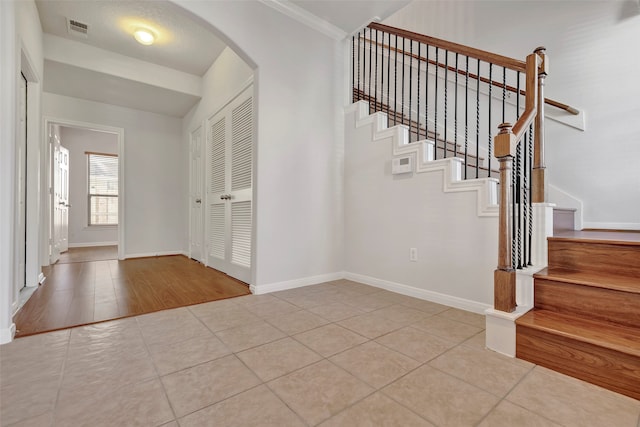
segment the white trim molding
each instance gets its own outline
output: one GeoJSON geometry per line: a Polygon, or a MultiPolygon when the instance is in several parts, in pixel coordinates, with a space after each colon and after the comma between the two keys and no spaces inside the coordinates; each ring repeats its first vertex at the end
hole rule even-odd
{"type": "Polygon", "coordinates": [[[89,247],[110,246],[117,246],[119,242],[115,241],[111,241],[109,242],[99,242],[77,243],[69,243],[68,246],[70,248],[89,247]]]}
{"type": "Polygon", "coordinates": [[[383,289],[400,294],[464,310],[480,314],[483,313],[491,307],[490,305],[450,295],[443,294],[411,286],[355,273],[345,272],[344,278],[375,287],[383,289]]]}
{"type": "Polygon", "coordinates": [[[340,272],[334,272],[336,273],[331,273],[301,278],[292,280],[260,285],[250,285],[250,290],[253,294],[257,295],[302,287],[318,284],[330,281],[338,280],[344,278],[344,273],[340,272]]]}
{"type": "Polygon", "coordinates": [[[181,255],[189,258],[187,252],[182,250],[176,250],[174,251],[168,251],[152,252],[142,253],[126,254],[123,259],[148,258],[153,257],[170,256],[181,255]]]}

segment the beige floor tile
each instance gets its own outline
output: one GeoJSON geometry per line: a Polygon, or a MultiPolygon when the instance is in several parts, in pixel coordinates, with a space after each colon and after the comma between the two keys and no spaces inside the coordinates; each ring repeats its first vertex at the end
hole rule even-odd
{"type": "Polygon", "coordinates": [[[404,354],[419,362],[424,363],[438,356],[456,345],[455,342],[426,333],[411,327],[405,327],[378,338],[376,340],[378,343],[404,354]]]}
{"type": "Polygon", "coordinates": [[[468,324],[485,330],[486,324],[486,320],[484,315],[479,314],[467,311],[454,308],[451,308],[438,314],[440,316],[446,317],[446,318],[468,324]]]}
{"type": "Polygon", "coordinates": [[[425,365],[410,373],[383,389],[383,393],[439,426],[453,426],[457,427],[472,426],[479,422],[493,407],[499,400],[496,396],[475,387],[463,381],[425,365]]]}
{"type": "Polygon", "coordinates": [[[380,388],[394,381],[403,375],[419,366],[419,363],[408,357],[385,347],[375,342],[370,341],[334,356],[330,360],[340,366],[353,375],[370,385],[376,388],[380,388]]]}
{"type": "Polygon", "coordinates": [[[171,421],[171,422],[164,424],[163,423],[161,427],[179,427],[178,422],[176,421],[171,421]]]}
{"type": "Polygon", "coordinates": [[[339,301],[342,295],[336,290],[327,290],[323,291],[309,292],[305,294],[296,295],[283,297],[284,300],[299,307],[299,308],[308,309],[333,303],[339,301]]]}
{"type": "Polygon", "coordinates": [[[181,417],[229,397],[242,392],[259,384],[260,380],[233,355],[222,358],[164,376],[162,380],[167,394],[177,416],[181,417]]]}
{"type": "Polygon", "coordinates": [[[91,401],[98,400],[107,395],[115,389],[143,381],[157,376],[150,356],[147,351],[127,352],[125,347],[110,357],[102,357],[88,358],[73,362],[66,363],[58,399],[59,404],[78,403],[86,404],[91,401]]]}
{"type": "Polygon", "coordinates": [[[67,405],[60,406],[56,413],[55,425],[60,427],[95,426],[157,426],[171,421],[174,417],[159,379],[153,379],[144,382],[114,390],[108,395],[88,405],[79,405],[71,402],[67,405]]]}
{"type": "Polygon", "coordinates": [[[246,325],[220,331],[215,334],[234,352],[237,352],[271,342],[287,336],[271,325],[263,321],[259,321],[246,325]]]}
{"type": "Polygon", "coordinates": [[[319,355],[298,342],[291,338],[286,338],[238,353],[237,356],[259,377],[266,382],[318,361],[322,358],[319,355]]]}
{"type": "Polygon", "coordinates": [[[478,349],[467,346],[461,345],[448,351],[430,362],[429,365],[494,394],[499,397],[503,397],[535,366],[531,363],[521,360],[504,356],[490,350],[478,349]]]}
{"type": "Polygon", "coordinates": [[[395,304],[372,312],[372,313],[383,317],[394,322],[404,325],[408,325],[428,317],[429,315],[419,310],[407,307],[399,304],[395,304]]]}
{"type": "Polygon", "coordinates": [[[386,298],[382,295],[378,295],[374,293],[355,297],[354,296],[348,297],[348,296],[340,300],[349,305],[355,306],[357,308],[364,311],[372,311],[395,304],[393,302],[386,298]]]}
{"type": "Polygon", "coordinates": [[[285,301],[276,298],[276,299],[261,303],[258,304],[248,305],[245,308],[254,314],[262,318],[272,317],[276,316],[280,316],[292,313],[301,309],[295,305],[285,301]]]}
{"type": "Polygon", "coordinates": [[[565,426],[598,426],[637,427],[638,419],[640,415],[640,401],[635,400],[575,379],[537,366],[531,372],[507,397],[506,399],[529,410],[545,416],[565,426]]]}
{"type": "Polygon", "coordinates": [[[459,343],[482,331],[482,329],[477,327],[435,315],[419,321],[413,324],[411,326],[426,332],[459,343]]]}
{"type": "Polygon", "coordinates": [[[232,353],[221,340],[212,334],[208,336],[198,337],[175,343],[150,345],[149,350],[159,374],[164,375],[187,368],[225,356],[232,353]]]}
{"type": "Polygon", "coordinates": [[[390,320],[371,312],[340,321],[338,324],[371,339],[373,339],[403,327],[404,325],[390,320]]]}
{"type": "Polygon", "coordinates": [[[54,410],[60,378],[60,374],[55,375],[51,375],[34,380],[11,384],[5,384],[0,381],[0,425],[4,426],[38,416],[54,410]]]}
{"type": "Polygon", "coordinates": [[[332,322],[336,322],[365,313],[355,307],[339,302],[335,302],[327,305],[322,305],[315,307],[309,309],[309,311],[318,315],[332,322]]]}
{"type": "Polygon", "coordinates": [[[445,311],[449,309],[450,307],[429,301],[416,298],[409,300],[404,300],[399,303],[408,307],[417,309],[424,312],[424,313],[434,315],[445,311]]]}
{"type": "Polygon", "coordinates": [[[473,336],[462,343],[463,345],[472,347],[478,349],[486,349],[486,331],[483,330],[483,331],[473,336]]]}
{"type": "Polygon", "coordinates": [[[254,295],[247,295],[238,297],[198,304],[187,307],[188,310],[198,318],[206,317],[219,312],[222,310],[234,308],[240,308],[243,304],[238,304],[238,300],[242,298],[248,297],[254,295]]]}
{"type": "Polygon", "coordinates": [[[140,342],[142,336],[135,317],[120,319],[112,321],[98,323],[77,328],[72,328],[69,341],[70,351],[76,348],[85,348],[89,346],[93,346],[102,349],[118,344],[129,345],[133,342],[140,342]]]}
{"type": "Polygon", "coordinates": [[[150,345],[162,343],[177,342],[193,338],[207,336],[211,333],[186,307],[170,310],[165,310],[136,317],[145,341],[150,345]]]}
{"type": "Polygon", "coordinates": [[[346,279],[340,279],[335,281],[329,282],[341,290],[347,290],[357,292],[362,295],[366,295],[375,293],[380,291],[380,288],[378,288],[357,282],[346,279]]]}
{"type": "Polygon", "coordinates": [[[188,415],[180,420],[180,427],[199,427],[204,426],[227,427],[237,426],[248,427],[301,427],[306,426],[297,415],[293,412],[264,385],[252,389],[188,415]]]}
{"type": "MultiPolygon", "coordinates": [[[[21,421],[17,423],[11,425],[10,427],[48,427],[52,426],[53,420],[53,412],[48,412],[38,416],[21,421]]],[[[2,416],[0,414],[0,425],[5,425],[3,422],[2,416]]]]}
{"type": "Polygon", "coordinates": [[[503,399],[477,427],[512,427],[516,426],[521,427],[559,427],[561,426],[541,416],[509,402],[503,399]]]}
{"type": "Polygon", "coordinates": [[[366,341],[366,338],[345,328],[335,324],[329,324],[294,336],[294,338],[324,357],[328,357],[353,347],[366,341]]]}
{"type": "Polygon", "coordinates": [[[235,304],[234,306],[227,306],[214,311],[208,310],[199,310],[196,314],[211,331],[216,332],[260,321],[260,318],[239,305],[235,304]]]}
{"type": "Polygon", "coordinates": [[[272,381],[268,385],[282,400],[309,424],[314,425],[328,418],[373,392],[373,389],[329,361],[324,360],[317,363],[272,381]]]}
{"type": "Polygon", "coordinates": [[[277,301],[278,299],[274,296],[270,294],[264,294],[258,295],[252,294],[250,295],[246,295],[238,297],[228,300],[240,306],[245,307],[258,304],[277,301]]]}
{"type": "Polygon", "coordinates": [[[315,314],[305,310],[302,310],[292,313],[279,316],[268,317],[265,320],[285,333],[289,335],[293,335],[302,332],[327,324],[329,321],[315,314]]]}
{"type": "Polygon", "coordinates": [[[359,402],[335,416],[322,423],[320,427],[364,427],[387,426],[392,427],[396,426],[400,427],[428,427],[433,425],[419,416],[380,393],[376,393],[359,402]]]}
{"type": "Polygon", "coordinates": [[[0,385],[5,386],[11,384],[35,381],[39,379],[61,374],[64,360],[67,352],[69,333],[50,337],[46,333],[17,339],[9,343],[0,346],[0,385]],[[44,353],[48,357],[43,357],[44,353]]]}

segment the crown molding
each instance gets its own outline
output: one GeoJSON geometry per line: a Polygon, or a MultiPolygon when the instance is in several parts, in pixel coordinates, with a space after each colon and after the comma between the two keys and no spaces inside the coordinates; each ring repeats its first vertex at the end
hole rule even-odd
{"type": "Polygon", "coordinates": [[[319,32],[336,40],[342,40],[346,38],[347,32],[324,20],[304,9],[294,4],[288,0],[259,0],[260,2],[273,9],[319,32]]]}

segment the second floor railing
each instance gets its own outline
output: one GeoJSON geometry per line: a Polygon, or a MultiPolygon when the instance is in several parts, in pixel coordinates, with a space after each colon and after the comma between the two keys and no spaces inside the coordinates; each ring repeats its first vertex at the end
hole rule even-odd
{"type": "Polygon", "coordinates": [[[533,216],[532,203],[544,201],[543,110],[544,103],[573,112],[571,107],[543,97],[542,87],[546,74],[544,50],[538,50],[523,61],[377,23],[373,23],[352,37],[352,101],[369,101],[370,112],[386,112],[389,126],[401,124],[408,127],[409,142],[427,140],[432,143],[434,160],[451,157],[463,159],[462,179],[496,178],[500,180],[500,240],[498,268],[496,272],[495,304],[497,309],[511,312],[515,307],[515,269],[531,265],[533,216]],[[506,148],[504,134],[511,144],[506,148]],[[500,125],[500,133],[493,139],[500,125]],[[504,123],[515,123],[512,128],[504,123]],[[514,290],[505,294],[504,289],[514,290]]]}

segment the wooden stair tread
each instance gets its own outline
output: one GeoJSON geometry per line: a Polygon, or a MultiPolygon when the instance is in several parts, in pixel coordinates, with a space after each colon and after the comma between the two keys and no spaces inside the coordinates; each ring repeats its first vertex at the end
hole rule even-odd
{"type": "Polygon", "coordinates": [[[595,231],[587,230],[562,230],[555,235],[548,237],[549,241],[568,241],[585,243],[606,244],[611,244],[635,246],[640,246],[640,232],[630,230],[628,231],[611,231],[599,230],[595,231]]]}
{"type": "Polygon", "coordinates": [[[559,268],[546,268],[534,274],[534,278],[587,286],[609,289],[626,292],[640,294],[640,280],[638,277],[608,274],[595,272],[588,272],[559,268]]]}
{"type": "Polygon", "coordinates": [[[518,326],[527,327],[582,342],[609,349],[635,357],[640,357],[640,327],[636,328],[599,321],[595,321],[574,315],[563,314],[547,310],[533,309],[515,321],[518,326]]]}

